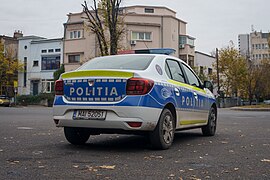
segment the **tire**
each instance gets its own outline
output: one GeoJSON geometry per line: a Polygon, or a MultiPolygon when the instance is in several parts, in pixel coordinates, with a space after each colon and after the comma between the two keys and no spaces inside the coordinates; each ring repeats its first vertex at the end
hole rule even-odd
{"type": "Polygon", "coordinates": [[[157,125],[154,131],[150,133],[150,141],[153,147],[153,148],[162,150],[167,149],[172,145],[174,137],[175,127],[175,119],[169,109],[164,109],[161,114],[157,125]]]}
{"type": "Polygon", "coordinates": [[[84,128],[78,128],[68,127],[64,127],[64,133],[67,140],[69,142],[74,145],[81,145],[85,144],[88,139],[89,139],[90,135],[90,131],[84,128]]]}
{"type": "Polygon", "coordinates": [[[209,112],[208,118],[208,122],[206,126],[202,127],[202,132],[204,136],[214,136],[216,131],[217,123],[217,113],[215,109],[216,108],[211,107],[211,108],[209,112]]]}

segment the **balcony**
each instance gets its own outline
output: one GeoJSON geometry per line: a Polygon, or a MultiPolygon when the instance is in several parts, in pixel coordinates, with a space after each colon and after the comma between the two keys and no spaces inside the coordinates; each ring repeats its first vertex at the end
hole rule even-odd
{"type": "Polygon", "coordinates": [[[179,48],[181,49],[185,49],[186,44],[187,45],[191,48],[194,48],[195,46],[195,38],[194,38],[190,36],[184,35],[180,35],[179,38],[179,48]]]}

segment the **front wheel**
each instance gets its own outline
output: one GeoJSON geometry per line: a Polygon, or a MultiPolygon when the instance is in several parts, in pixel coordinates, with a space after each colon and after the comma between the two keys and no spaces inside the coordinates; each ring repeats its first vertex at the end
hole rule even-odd
{"type": "Polygon", "coordinates": [[[64,133],[67,140],[69,142],[72,144],[76,145],[80,145],[85,144],[88,139],[89,139],[90,135],[90,131],[84,128],[65,127],[64,128],[64,133]]]}
{"type": "Polygon", "coordinates": [[[206,126],[202,127],[202,132],[204,136],[214,136],[216,131],[217,123],[217,113],[215,108],[211,107],[210,111],[209,112],[208,118],[208,122],[206,126]]]}
{"type": "Polygon", "coordinates": [[[150,141],[154,148],[159,149],[168,149],[172,144],[174,138],[175,126],[175,119],[169,109],[164,109],[161,114],[157,125],[154,131],[150,133],[150,141]]]}

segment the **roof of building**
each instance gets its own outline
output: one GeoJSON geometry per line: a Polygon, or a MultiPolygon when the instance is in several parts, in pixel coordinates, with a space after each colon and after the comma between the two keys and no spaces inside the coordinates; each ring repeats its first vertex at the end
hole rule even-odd
{"type": "Polygon", "coordinates": [[[3,39],[14,40],[18,40],[16,38],[4,35],[0,35],[1,40],[3,37],[3,39]]]}
{"type": "Polygon", "coordinates": [[[165,6],[153,6],[139,5],[134,5],[132,6],[127,6],[122,8],[132,8],[136,7],[147,8],[147,7],[152,8],[156,8],[165,9],[170,11],[174,13],[175,13],[177,12],[165,6]]]}
{"type": "Polygon", "coordinates": [[[195,55],[196,53],[199,54],[213,58],[217,58],[213,56],[199,51],[195,51],[195,55]]]}
{"type": "Polygon", "coordinates": [[[63,38],[56,38],[52,39],[45,39],[35,40],[31,41],[31,44],[46,43],[54,42],[58,42],[63,40],[63,38]]]}
{"type": "Polygon", "coordinates": [[[24,36],[17,39],[19,40],[23,40],[32,39],[46,39],[46,38],[32,35],[28,36],[24,36]]]}
{"type": "MultiPolygon", "coordinates": [[[[128,8],[126,9],[138,7],[145,8],[156,8],[165,9],[175,14],[177,13],[177,12],[171,9],[164,6],[154,6],[138,5],[133,5],[135,6],[130,6],[120,7],[123,9],[128,8]]],[[[135,15],[144,16],[158,16],[171,17],[178,20],[183,23],[187,24],[187,22],[178,18],[174,16],[168,15],[161,15],[153,13],[154,14],[138,14],[134,13],[136,14],[127,14],[130,15],[137,16],[135,15]]],[[[82,12],[79,12],[75,13],[71,13],[67,14],[67,16],[76,15],[81,15],[84,13],[82,12]]],[[[69,22],[65,23],[64,22],[64,26],[66,24],[69,24],[69,22]]],[[[81,21],[79,22],[74,22],[77,23],[82,23],[81,21]]]]}

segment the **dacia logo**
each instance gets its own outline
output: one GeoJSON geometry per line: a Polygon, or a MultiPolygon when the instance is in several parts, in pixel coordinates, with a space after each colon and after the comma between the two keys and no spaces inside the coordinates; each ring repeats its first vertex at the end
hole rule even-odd
{"type": "Polygon", "coordinates": [[[88,84],[90,87],[94,85],[95,82],[92,80],[88,80],[88,84]]]}

